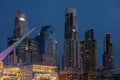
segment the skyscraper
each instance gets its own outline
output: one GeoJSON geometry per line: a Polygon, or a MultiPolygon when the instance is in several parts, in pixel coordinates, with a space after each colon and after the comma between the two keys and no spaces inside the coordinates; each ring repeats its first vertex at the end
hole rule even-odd
{"type": "Polygon", "coordinates": [[[104,49],[103,60],[103,64],[104,72],[107,73],[112,73],[113,75],[114,71],[114,57],[113,46],[111,38],[110,33],[107,33],[104,39],[104,49]]]}
{"type": "MultiPolygon", "coordinates": [[[[28,38],[23,39],[25,40],[21,42],[8,56],[8,63],[11,64],[18,64],[16,63],[25,64],[31,64],[33,62],[32,57],[32,53],[36,53],[37,51],[37,45],[35,41],[27,37],[28,38]]],[[[8,45],[9,46],[13,44],[13,43],[23,36],[28,32],[28,25],[26,19],[25,13],[23,11],[19,11],[18,10],[17,15],[15,19],[15,22],[14,35],[13,37],[8,38],[8,43],[7,41],[8,45]]]]}
{"type": "MultiPolygon", "coordinates": [[[[28,28],[25,14],[23,11],[17,11],[17,15],[15,19],[15,25],[14,32],[14,36],[9,38],[8,39],[8,46],[9,46],[19,39],[21,37],[27,33],[28,32],[28,28]]],[[[19,46],[19,48],[18,46],[16,50],[16,48],[9,54],[8,59],[8,63],[11,64],[15,64],[19,61],[21,60],[23,63],[24,59],[22,58],[24,58],[24,54],[23,53],[25,49],[26,41],[27,39],[23,41],[19,46]],[[20,58],[21,56],[21,59],[20,58]]]]}
{"type": "Polygon", "coordinates": [[[69,70],[73,69],[74,70],[80,68],[80,60],[81,56],[80,58],[79,47],[78,32],[78,28],[76,18],[76,9],[72,8],[66,8],[65,11],[65,25],[64,40],[64,69],[71,69],[69,70]]]}
{"type": "Polygon", "coordinates": [[[80,75],[82,71],[81,67],[82,63],[82,59],[80,53],[79,45],[78,34],[78,29],[76,17],[76,9],[74,8],[66,8],[65,11],[65,23],[64,38],[64,52],[63,59],[64,57],[63,64],[63,68],[64,68],[61,72],[60,70],[59,77],[60,75],[60,80],[65,80],[63,79],[68,80],[80,80],[80,75]]]}
{"type": "Polygon", "coordinates": [[[85,32],[85,40],[80,42],[80,51],[81,49],[80,53],[82,54],[83,60],[83,67],[84,75],[83,80],[90,80],[88,79],[92,80],[96,80],[95,77],[97,76],[96,73],[97,69],[96,71],[97,67],[97,59],[96,44],[97,43],[96,40],[94,38],[94,30],[93,29],[89,29],[89,30],[85,32]]]}
{"type": "Polygon", "coordinates": [[[41,29],[40,34],[39,32],[35,39],[38,43],[38,51],[41,55],[41,60],[42,64],[47,65],[58,66],[58,57],[57,46],[57,42],[55,38],[55,34],[54,27],[50,25],[46,25],[48,26],[43,26],[41,29]]]}
{"type": "MultiPolygon", "coordinates": [[[[17,58],[16,51],[16,47],[7,57],[8,62],[5,63],[9,64],[7,63],[12,64],[17,64],[17,58]]],[[[8,47],[14,43],[16,40],[17,42],[17,39],[13,37],[11,37],[7,39],[7,45],[8,47]]]]}
{"type": "Polygon", "coordinates": [[[15,23],[14,36],[18,38],[22,37],[24,35],[28,32],[28,25],[26,19],[26,17],[24,11],[19,11],[18,10],[17,15],[15,19],[15,23]]]}
{"type": "Polygon", "coordinates": [[[88,30],[85,34],[85,57],[84,55],[85,59],[85,70],[90,71],[95,71],[95,70],[97,67],[97,54],[96,49],[97,51],[96,47],[97,43],[96,45],[96,40],[94,38],[94,31],[95,30],[92,29],[88,30]]]}
{"type": "MultiPolygon", "coordinates": [[[[26,19],[26,17],[24,11],[17,11],[17,15],[15,19],[15,25],[14,32],[14,36],[17,40],[18,39],[24,35],[28,32],[28,25],[26,19]]],[[[24,64],[26,60],[25,59],[25,54],[24,54],[26,50],[26,47],[28,47],[28,38],[26,38],[22,43],[21,41],[21,45],[20,43],[16,49],[17,61],[17,62],[23,64],[24,64]]],[[[27,53],[31,53],[29,52],[27,51],[27,53]]]]}
{"type": "Polygon", "coordinates": [[[90,73],[94,71],[95,71],[95,70],[97,67],[97,59],[96,46],[96,40],[94,38],[94,33],[93,29],[91,29],[86,32],[85,33],[85,41],[83,41],[82,40],[81,45],[80,49],[81,47],[81,51],[83,58],[83,67],[85,72],[89,73],[90,71],[90,73]]]}

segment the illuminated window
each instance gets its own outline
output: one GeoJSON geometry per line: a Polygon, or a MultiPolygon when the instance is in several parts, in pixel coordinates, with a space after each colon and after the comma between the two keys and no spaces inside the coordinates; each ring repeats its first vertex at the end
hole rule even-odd
{"type": "Polygon", "coordinates": [[[88,52],[87,48],[85,51],[86,52],[88,52]]]}

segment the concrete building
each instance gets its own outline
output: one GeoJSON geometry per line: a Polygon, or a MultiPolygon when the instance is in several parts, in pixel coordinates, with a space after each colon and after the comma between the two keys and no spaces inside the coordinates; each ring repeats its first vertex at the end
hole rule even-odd
{"type": "Polygon", "coordinates": [[[63,70],[59,72],[60,80],[64,80],[62,79],[69,80],[79,80],[82,70],[82,58],[80,52],[78,34],[78,28],[76,16],[76,9],[72,8],[66,8],[65,11],[65,27],[64,31],[65,29],[64,34],[64,54],[63,59],[64,57],[63,64],[63,70]]]}
{"type": "Polygon", "coordinates": [[[114,68],[114,55],[113,46],[110,34],[111,33],[107,33],[105,37],[104,38],[104,48],[103,61],[103,78],[106,79],[113,80],[114,68]]]}
{"type": "Polygon", "coordinates": [[[76,18],[76,9],[72,8],[66,8],[65,11],[65,24],[64,39],[64,64],[63,62],[64,66],[64,69],[72,69],[70,70],[74,69],[72,70],[77,69],[79,68],[80,70],[81,65],[80,67],[81,62],[80,64],[81,58],[79,51],[79,47],[78,32],[78,28],[76,18]]]}
{"type": "Polygon", "coordinates": [[[82,54],[83,60],[83,71],[84,75],[83,76],[84,80],[89,80],[90,79],[94,80],[97,78],[94,78],[98,76],[95,74],[99,74],[97,72],[97,46],[96,48],[97,43],[95,39],[94,38],[94,30],[93,29],[89,29],[89,30],[85,32],[85,40],[80,42],[80,46],[81,52],[80,53],[82,54]]]}

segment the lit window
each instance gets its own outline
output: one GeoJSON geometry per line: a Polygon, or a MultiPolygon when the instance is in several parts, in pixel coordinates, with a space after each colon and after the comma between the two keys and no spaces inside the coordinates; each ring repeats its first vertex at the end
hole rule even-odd
{"type": "Polygon", "coordinates": [[[85,51],[86,52],[88,52],[87,48],[85,51]]]}

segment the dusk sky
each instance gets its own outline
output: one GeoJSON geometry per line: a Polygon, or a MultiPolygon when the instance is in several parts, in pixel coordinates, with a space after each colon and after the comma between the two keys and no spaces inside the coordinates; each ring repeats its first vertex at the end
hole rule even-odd
{"type": "Polygon", "coordinates": [[[98,43],[97,45],[98,57],[99,66],[103,65],[102,64],[103,44],[103,38],[107,32],[110,32],[112,39],[113,44],[114,46],[114,50],[115,66],[116,72],[119,72],[120,74],[120,46],[119,48],[120,44],[120,0],[0,0],[0,52],[7,48],[7,38],[13,36],[14,26],[14,19],[16,16],[16,12],[19,10],[23,10],[26,14],[28,25],[29,30],[33,28],[34,27],[36,27],[36,30],[29,36],[33,39],[40,30],[42,26],[49,25],[49,24],[54,26],[56,31],[56,38],[58,42],[59,55],[60,57],[63,53],[64,31],[65,13],[65,9],[66,7],[75,8],[77,9],[77,19],[79,31],[79,41],[84,40],[84,34],[88,29],[93,28],[95,32],[95,38],[98,43]]]}

